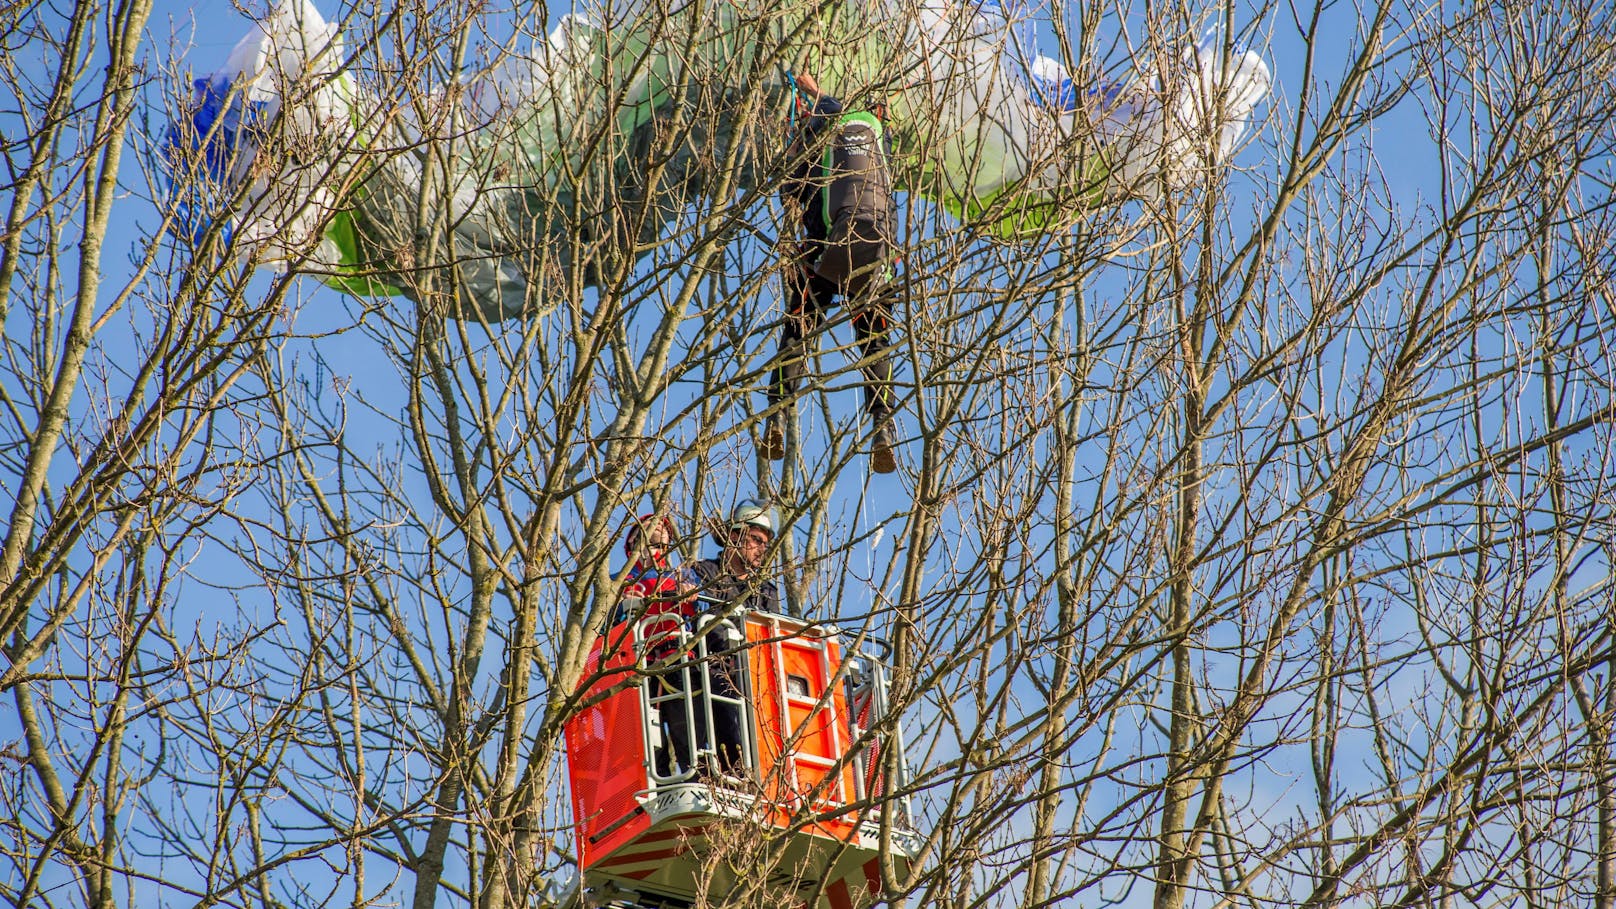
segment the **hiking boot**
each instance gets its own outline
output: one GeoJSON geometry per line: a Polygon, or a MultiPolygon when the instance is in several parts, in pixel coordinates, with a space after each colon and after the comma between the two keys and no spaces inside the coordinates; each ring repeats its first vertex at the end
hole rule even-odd
{"type": "Polygon", "coordinates": [[[896,471],[897,465],[891,420],[885,416],[877,419],[871,440],[870,457],[870,469],[876,474],[888,474],[896,471]]]}
{"type": "Polygon", "coordinates": [[[773,415],[768,418],[760,444],[760,451],[767,460],[782,460],[785,456],[785,435],[783,419],[778,415],[773,415]]]}

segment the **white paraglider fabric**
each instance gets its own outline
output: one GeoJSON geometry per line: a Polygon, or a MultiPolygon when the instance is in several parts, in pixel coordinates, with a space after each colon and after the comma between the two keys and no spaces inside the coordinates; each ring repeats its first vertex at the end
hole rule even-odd
{"type": "MultiPolygon", "coordinates": [[[[177,232],[198,239],[217,219],[224,218],[223,231],[235,250],[265,264],[306,257],[309,246],[320,241],[339,200],[331,187],[340,181],[342,160],[354,150],[352,79],[340,70],[345,58],[342,37],[308,0],[280,2],[236,44],[219,70],[195,81],[190,117],[169,127],[168,158],[178,198],[177,232]]],[[[341,254],[334,245],[313,251],[312,260],[335,262],[341,254]]]]}
{"type": "Polygon", "coordinates": [[[926,4],[914,13],[916,40],[909,44],[913,57],[906,68],[922,77],[902,92],[904,113],[917,122],[915,128],[936,138],[930,145],[938,155],[934,168],[939,185],[919,189],[955,211],[986,200],[1025,177],[1034,161],[1044,158],[1057,136],[1051,117],[1035,100],[1014,59],[1019,49],[1005,11],[996,4],[968,5],[926,4]]]}
{"type": "Polygon", "coordinates": [[[1104,160],[1110,197],[1154,197],[1162,188],[1180,190],[1230,158],[1244,137],[1252,113],[1269,91],[1271,78],[1267,64],[1253,51],[1235,49],[1226,68],[1222,48],[1211,38],[1168,68],[1168,78],[1153,77],[1126,83],[1100,81],[1081,89],[1058,60],[1030,53],[1030,44],[1015,19],[1027,13],[988,1],[976,4],[927,3],[915,13],[914,69],[926,77],[905,93],[922,92],[925,101],[908,107],[931,116],[927,128],[940,138],[945,205],[969,199],[979,204],[1010,188],[1030,197],[1058,191],[1069,168],[1060,167],[1060,148],[1085,142],[1104,160]]]}
{"type": "Polygon", "coordinates": [[[1252,112],[1269,91],[1271,79],[1268,67],[1254,51],[1236,49],[1229,55],[1227,67],[1222,47],[1205,41],[1172,69],[1169,77],[1120,87],[1096,99],[1092,119],[1097,141],[1105,148],[1111,177],[1120,192],[1153,196],[1158,188],[1182,189],[1229,161],[1245,135],[1252,112]]]}

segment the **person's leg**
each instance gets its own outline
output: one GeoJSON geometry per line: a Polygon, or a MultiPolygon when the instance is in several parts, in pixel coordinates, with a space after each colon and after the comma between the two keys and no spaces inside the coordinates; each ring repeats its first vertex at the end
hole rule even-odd
{"type": "MultiPolygon", "coordinates": [[[[785,293],[785,310],[776,359],[768,390],[768,401],[771,408],[783,401],[789,402],[794,398],[804,372],[811,347],[808,340],[821,326],[825,309],[834,293],[834,287],[815,275],[805,260],[799,259],[789,267],[784,277],[785,293]]],[[[772,459],[784,458],[784,420],[781,414],[771,416],[765,429],[764,446],[766,456],[772,459]]]]}
{"type": "MultiPolygon", "coordinates": [[[[691,671],[694,699],[682,697],[662,703],[659,713],[665,742],[656,755],[657,772],[665,776],[671,772],[688,773],[694,766],[693,743],[697,748],[705,738],[705,717],[699,714],[694,718],[696,734],[694,744],[691,736],[692,708],[701,702],[699,673],[691,671]]],[[[685,693],[685,671],[677,666],[660,679],[666,693],[685,693]]]]}
{"type": "Polygon", "coordinates": [[[742,709],[738,701],[742,694],[738,676],[744,656],[739,654],[727,654],[714,661],[713,690],[715,694],[730,700],[713,701],[714,734],[713,743],[721,772],[731,776],[745,776],[744,743],[745,729],[742,709]]]}
{"type": "Polygon", "coordinates": [[[895,409],[895,399],[892,384],[894,372],[890,354],[891,311],[883,300],[877,299],[859,307],[853,316],[852,322],[862,353],[866,409],[873,415],[889,415],[895,409]]]}
{"type": "Polygon", "coordinates": [[[871,468],[876,473],[888,473],[896,470],[895,445],[892,433],[892,415],[896,408],[890,345],[892,326],[892,299],[889,286],[879,281],[863,282],[849,298],[854,311],[851,319],[862,354],[862,368],[867,411],[872,418],[871,468]]]}
{"type": "MultiPolygon", "coordinates": [[[[680,769],[688,768],[688,721],[682,701],[665,701],[659,707],[660,729],[663,740],[654,755],[654,763],[657,775],[667,777],[677,765],[680,769]]],[[[671,693],[677,689],[665,678],[654,681],[655,689],[664,694],[671,693]]]]}
{"type": "Polygon", "coordinates": [[[834,286],[813,274],[807,264],[799,260],[788,269],[784,277],[785,291],[785,309],[775,366],[768,393],[771,406],[794,396],[803,373],[810,348],[807,339],[819,329],[823,321],[823,313],[834,293],[834,286]]]}

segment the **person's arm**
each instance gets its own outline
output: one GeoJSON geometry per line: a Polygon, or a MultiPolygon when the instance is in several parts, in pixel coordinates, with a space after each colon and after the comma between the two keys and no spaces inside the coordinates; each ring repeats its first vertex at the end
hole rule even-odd
{"type": "Polygon", "coordinates": [[[781,195],[788,205],[793,220],[806,224],[810,238],[822,240],[828,225],[820,224],[816,227],[817,209],[823,204],[820,195],[826,185],[828,176],[823,167],[824,148],[822,138],[833,117],[843,111],[840,103],[834,97],[822,96],[815,102],[813,114],[800,127],[788,157],[790,170],[782,182],[781,195]]]}
{"type": "Polygon", "coordinates": [[[815,116],[801,123],[793,133],[785,158],[787,170],[781,184],[780,197],[792,209],[789,213],[793,220],[799,219],[805,206],[809,204],[816,188],[814,178],[817,167],[817,157],[813,154],[816,137],[823,127],[822,118],[815,116]]]}
{"type": "Polygon", "coordinates": [[[680,598],[691,599],[698,595],[707,584],[709,580],[704,573],[705,562],[698,562],[681,568],[678,575],[677,587],[680,598]]]}

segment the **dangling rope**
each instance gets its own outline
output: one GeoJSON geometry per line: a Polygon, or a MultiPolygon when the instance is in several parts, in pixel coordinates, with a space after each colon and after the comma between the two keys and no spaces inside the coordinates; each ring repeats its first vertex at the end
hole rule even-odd
{"type": "Polygon", "coordinates": [[[790,107],[788,117],[788,133],[794,135],[796,130],[800,91],[794,73],[788,69],[786,73],[789,90],[790,107]]]}

